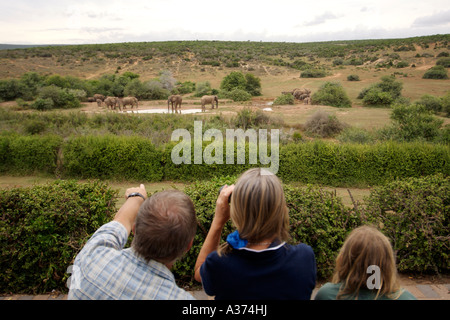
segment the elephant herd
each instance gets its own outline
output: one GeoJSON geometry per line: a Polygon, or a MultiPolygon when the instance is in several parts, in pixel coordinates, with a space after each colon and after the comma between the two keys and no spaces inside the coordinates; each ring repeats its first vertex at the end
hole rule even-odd
{"type": "Polygon", "coordinates": [[[291,91],[283,92],[281,93],[283,94],[291,94],[293,95],[295,99],[300,100],[304,102],[304,104],[311,104],[311,90],[306,88],[303,88],[299,89],[297,88],[291,91]]]}
{"type": "MultiPolygon", "coordinates": [[[[96,102],[99,107],[104,103],[108,109],[114,110],[118,107],[120,111],[127,106],[130,105],[132,110],[136,105],[136,110],[138,107],[138,99],[132,96],[121,98],[109,96],[105,96],[100,94],[96,94],[88,99],[89,102],[96,102]]],[[[311,104],[311,90],[304,88],[300,89],[295,89],[291,91],[283,92],[281,94],[292,94],[295,99],[304,101],[304,104],[311,104]]],[[[170,105],[171,107],[171,113],[181,113],[182,97],[181,95],[170,95],[167,101],[168,113],[170,113],[170,105]]],[[[205,106],[210,104],[212,109],[218,108],[218,95],[204,95],[201,99],[202,112],[207,111],[205,106]]]]}
{"type": "Polygon", "coordinates": [[[98,107],[102,107],[103,102],[107,108],[112,110],[116,110],[117,107],[121,112],[123,107],[124,110],[129,105],[130,105],[132,110],[136,105],[136,110],[138,107],[138,99],[135,97],[130,96],[128,97],[121,98],[109,96],[105,96],[101,94],[93,94],[95,95],[87,100],[90,102],[97,102],[98,107]]]}

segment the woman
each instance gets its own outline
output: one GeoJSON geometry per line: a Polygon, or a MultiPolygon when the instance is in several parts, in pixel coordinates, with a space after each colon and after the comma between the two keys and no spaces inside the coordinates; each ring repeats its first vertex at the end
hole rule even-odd
{"type": "Polygon", "coordinates": [[[401,288],[398,282],[396,266],[393,251],[388,238],[375,228],[370,226],[361,226],[351,232],[344,243],[336,259],[336,265],[334,274],[331,283],[327,283],[319,289],[314,300],[324,300],[347,299],[372,300],[377,299],[384,300],[388,299],[409,300],[413,300],[417,299],[411,293],[406,290],[401,288]]]}
{"type": "Polygon", "coordinates": [[[221,191],[217,200],[215,214],[209,231],[198,257],[195,267],[195,279],[203,284],[203,288],[207,294],[219,299],[310,299],[316,278],[316,267],[314,255],[312,248],[305,244],[291,245],[285,244],[289,237],[289,216],[281,182],[275,175],[264,169],[255,168],[247,171],[239,178],[235,185],[227,186],[221,191]],[[221,233],[225,224],[230,218],[237,230],[227,237],[227,242],[220,246],[221,233]],[[230,206],[228,201],[231,195],[230,206]]]}

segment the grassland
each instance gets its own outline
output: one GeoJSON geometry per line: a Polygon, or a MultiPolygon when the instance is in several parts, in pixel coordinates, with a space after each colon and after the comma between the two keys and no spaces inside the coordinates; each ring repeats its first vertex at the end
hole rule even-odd
{"type": "MultiPolygon", "coordinates": [[[[340,120],[352,126],[368,130],[381,128],[390,122],[391,108],[365,108],[357,97],[361,90],[377,82],[385,75],[394,75],[403,85],[402,95],[413,102],[425,94],[441,96],[450,90],[449,80],[436,80],[422,79],[423,74],[431,67],[435,65],[439,55],[450,53],[450,34],[401,39],[295,43],[233,42],[221,41],[176,41],[41,47],[0,50],[0,79],[18,78],[25,73],[32,72],[48,75],[56,74],[94,80],[104,75],[119,74],[129,71],[140,75],[142,82],[156,78],[162,70],[169,70],[178,81],[209,82],[213,88],[219,88],[221,80],[232,71],[250,72],[261,79],[262,96],[253,98],[251,102],[240,103],[221,101],[220,109],[208,110],[207,116],[220,114],[224,118],[231,117],[244,107],[259,109],[267,107],[281,92],[303,87],[311,89],[313,93],[326,81],[339,81],[352,101],[352,108],[340,109],[328,106],[304,105],[300,101],[292,106],[271,106],[273,118],[280,118],[287,130],[300,128],[318,108],[335,115],[340,120]],[[309,67],[326,70],[328,76],[321,78],[300,78],[301,72],[309,67]],[[348,75],[358,75],[361,81],[347,81],[348,75]],[[407,67],[397,68],[396,64],[403,61],[407,63],[407,67]]],[[[1,188],[15,183],[25,185],[44,182],[34,177],[1,177],[1,188]]],[[[166,101],[149,100],[140,102],[140,108],[161,108],[166,106],[166,101]]],[[[198,99],[189,94],[184,97],[183,108],[200,108],[198,99]]],[[[94,103],[83,103],[81,112],[91,113],[106,112],[98,109],[94,103]]],[[[6,110],[18,110],[14,101],[0,103],[0,107],[6,110]]],[[[349,203],[347,190],[338,190],[345,202],[349,203]]],[[[152,186],[156,188],[167,187],[170,183],[152,186]]],[[[11,129],[5,121],[0,129],[11,129]]],[[[445,124],[450,123],[449,118],[441,117],[445,124]]],[[[118,188],[123,191],[124,185],[118,184],[118,188]]],[[[73,112],[67,110],[58,112],[73,112]]],[[[361,194],[367,193],[364,189],[361,194]]]]}

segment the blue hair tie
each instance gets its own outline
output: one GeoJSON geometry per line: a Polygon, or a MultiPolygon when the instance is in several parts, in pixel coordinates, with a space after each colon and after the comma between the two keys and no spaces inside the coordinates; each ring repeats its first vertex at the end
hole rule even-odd
{"type": "Polygon", "coordinates": [[[244,247],[247,245],[248,241],[244,239],[241,239],[239,234],[237,230],[232,233],[228,235],[226,241],[235,249],[239,249],[244,247]]]}

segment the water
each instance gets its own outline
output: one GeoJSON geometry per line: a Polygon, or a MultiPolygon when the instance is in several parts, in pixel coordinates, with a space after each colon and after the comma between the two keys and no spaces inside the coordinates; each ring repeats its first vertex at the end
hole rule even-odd
{"type": "MultiPolygon", "coordinates": [[[[130,113],[168,113],[167,109],[144,109],[140,110],[128,110],[125,112],[130,113]]],[[[201,111],[201,109],[182,109],[181,112],[181,114],[187,114],[200,113],[201,111]]],[[[173,113],[171,109],[169,113],[173,113]]]]}

